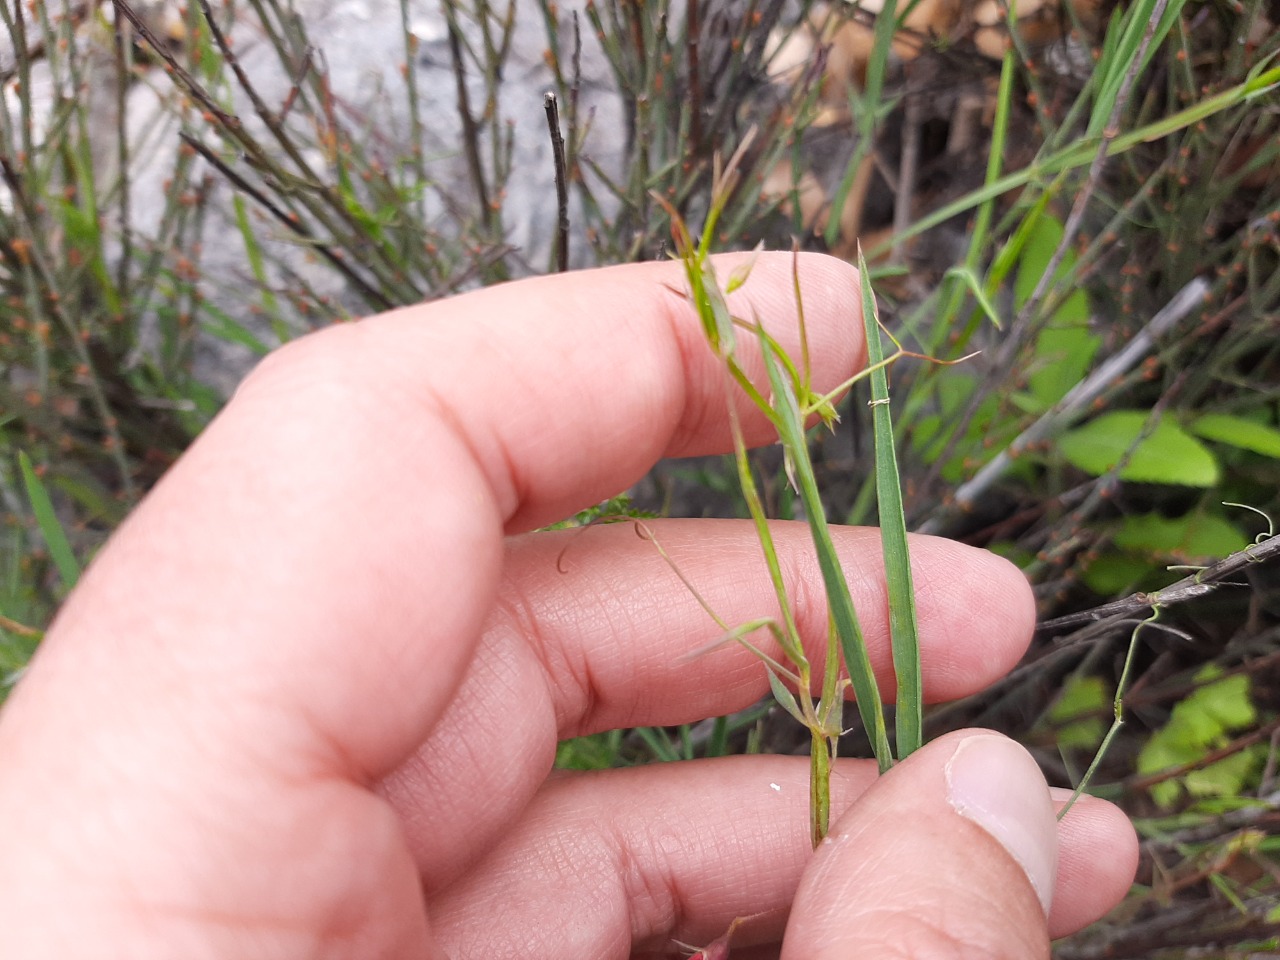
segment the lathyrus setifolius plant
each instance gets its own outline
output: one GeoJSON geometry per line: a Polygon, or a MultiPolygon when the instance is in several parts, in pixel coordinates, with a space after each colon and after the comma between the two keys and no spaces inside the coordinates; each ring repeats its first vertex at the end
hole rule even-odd
{"type": "Polygon", "coordinates": [[[861,718],[882,772],[921,746],[923,721],[919,643],[904,514],[893,437],[887,370],[896,359],[912,355],[890,336],[894,351],[886,356],[876,306],[865,264],[859,255],[862,330],[852,317],[850,336],[866,336],[868,352],[867,368],[829,392],[817,392],[811,382],[809,348],[798,272],[793,259],[793,285],[799,323],[799,358],[791,356],[765,328],[759,317],[741,318],[731,312],[728,296],[748,282],[754,257],[738,265],[722,283],[709,253],[717,220],[737,182],[736,166],[745,144],[724,167],[717,164],[711,203],[699,241],[695,241],[680,213],[658,197],[671,219],[675,255],[684,265],[688,298],[695,309],[710,348],[722,362],[739,486],[753,520],[781,614],[730,627],[711,609],[686,579],[685,584],[725,633],[716,643],[692,656],[729,642],[739,643],[763,662],[776,701],[811,733],[811,836],[815,846],[827,834],[830,818],[830,773],[843,727],[844,693],[851,686],[861,718]],[[888,588],[890,630],[897,684],[894,750],[890,738],[861,626],[831,535],[807,443],[808,425],[831,426],[837,419],[835,401],[858,380],[870,378],[878,506],[888,588]],[[786,473],[803,506],[822,576],[828,605],[828,633],[815,701],[814,667],[804,649],[761,498],[750,464],[734,399],[739,390],[770,421],[783,448],[786,473]],[[742,342],[753,341],[761,353],[768,379],[767,395],[745,374],[737,353],[742,342]],[[755,638],[765,630],[776,643],[777,653],[767,652],[755,638]]]}

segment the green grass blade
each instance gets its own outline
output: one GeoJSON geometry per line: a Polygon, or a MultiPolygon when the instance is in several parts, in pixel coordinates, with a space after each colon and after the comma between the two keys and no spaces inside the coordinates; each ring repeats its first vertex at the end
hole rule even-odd
{"type": "Polygon", "coordinates": [[[237,194],[233,199],[233,207],[236,223],[244,243],[246,258],[262,300],[262,307],[275,335],[282,344],[291,339],[287,324],[283,321],[278,302],[267,274],[264,254],[249,218],[247,208],[241,196],[237,194]]]}
{"type": "Polygon", "coordinates": [[[741,491],[748,507],[773,585],[783,623],[777,638],[787,656],[802,674],[807,669],[808,663],[799,637],[767,516],[754,479],[737,415],[730,398],[729,406],[734,445],[735,462],[741,491]]]}
{"type": "Polygon", "coordinates": [[[1150,36],[1142,60],[1133,74],[1135,78],[1144,71],[1174,24],[1178,21],[1186,0],[1172,0],[1166,5],[1158,22],[1152,23],[1158,0],[1141,0],[1127,11],[1123,31],[1111,57],[1101,62],[1099,69],[1105,79],[1093,109],[1086,135],[1091,137],[1102,136],[1112,113],[1120,91],[1148,32],[1150,36]]]}
{"type": "Polygon", "coordinates": [[[206,303],[202,305],[204,315],[200,323],[204,330],[214,336],[229,343],[239,344],[247,348],[257,357],[265,356],[272,349],[244,325],[225,312],[211,304],[206,303]]]}
{"type": "Polygon", "coordinates": [[[887,771],[892,765],[892,755],[878,689],[850,592],[832,541],[807,445],[803,420],[792,384],[784,377],[767,341],[762,337],[760,342],[773,393],[780,438],[792,461],[798,490],[803,504],[824,581],[831,617],[839,637],[861,717],[882,772],[887,771]]]}
{"type": "Polygon", "coordinates": [[[1155,604],[1149,617],[1141,621],[1134,627],[1113,700],[1113,721],[1088,768],[1066,803],[1058,812],[1057,819],[1062,820],[1087,789],[1103,760],[1124,723],[1123,701],[1138,646],[1139,633],[1158,619],[1162,611],[1160,604],[1155,604]]]}
{"type": "MultiPolygon", "coordinates": [[[[996,111],[993,122],[986,174],[984,183],[988,185],[998,180],[1002,168],[1013,95],[1013,79],[1015,72],[1014,54],[1011,49],[1004,54],[996,101],[996,111]]],[[[963,269],[974,275],[978,273],[990,244],[988,239],[996,201],[992,198],[980,204],[975,215],[963,269]]],[[[950,331],[952,320],[964,299],[964,289],[959,283],[952,283],[948,289],[948,296],[939,312],[933,329],[930,350],[937,352],[950,331]]],[[[989,302],[984,291],[973,290],[983,312],[994,318],[995,310],[987,306],[989,302]]]]}
{"type": "MultiPolygon", "coordinates": [[[[1030,183],[1091,164],[1100,142],[1097,138],[1085,138],[980,188],[915,221],[910,227],[877,244],[868,251],[873,257],[888,251],[893,245],[919,235],[991,199],[1030,183]]],[[[1153,142],[1225,110],[1264,95],[1280,85],[1280,66],[1261,72],[1245,82],[1130,132],[1122,133],[1108,143],[1107,157],[1119,155],[1141,144],[1153,142]]]]}
{"type": "Polygon", "coordinates": [[[51,557],[67,590],[74,588],[80,574],[80,567],[46,490],[26,453],[20,451],[18,455],[20,468],[29,501],[34,515],[51,557]]]}
{"type": "Polygon", "coordinates": [[[953,280],[957,282],[957,289],[963,292],[967,290],[973,297],[979,310],[992,324],[997,329],[1002,329],[1003,325],[993,303],[987,295],[985,290],[974,272],[967,267],[951,267],[944,275],[944,280],[953,280]]]}
{"type": "Polygon", "coordinates": [[[668,733],[663,728],[649,727],[637,727],[633,731],[658,761],[669,763],[678,762],[683,758],[679,748],[672,741],[668,733]]]}
{"type": "Polygon", "coordinates": [[[886,102],[883,93],[884,80],[894,36],[901,24],[896,0],[886,0],[877,15],[873,35],[873,43],[867,65],[863,92],[850,92],[850,109],[856,120],[858,131],[858,143],[837,188],[824,234],[824,242],[833,247],[839,239],[843,211],[861,165],[870,152],[875,141],[876,128],[894,105],[892,101],[886,102]]]}
{"type": "Polygon", "coordinates": [[[708,741],[705,753],[706,757],[719,757],[728,755],[728,717],[722,716],[715,719],[711,736],[708,741]]]}
{"type": "Polygon", "coordinates": [[[804,716],[795,697],[785,685],[772,668],[765,665],[771,691],[775,699],[793,719],[802,725],[808,726],[808,722],[804,716]]]}
{"type": "Polygon", "coordinates": [[[896,740],[899,760],[920,748],[923,741],[922,681],[918,629],[900,479],[896,457],[886,366],[876,303],[861,253],[859,263],[862,310],[868,348],[868,363],[872,370],[871,381],[877,497],[887,586],[893,658],[897,680],[896,740]]]}

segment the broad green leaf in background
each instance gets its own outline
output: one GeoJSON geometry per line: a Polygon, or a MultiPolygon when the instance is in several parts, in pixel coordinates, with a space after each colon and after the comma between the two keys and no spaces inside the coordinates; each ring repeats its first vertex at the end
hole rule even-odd
{"type": "Polygon", "coordinates": [[[1056,741],[1061,749],[1096,750],[1105,735],[1106,725],[1102,719],[1103,713],[1110,711],[1112,695],[1100,677],[1092,676],[1082,676],[1070,679],[1047,714],[1047,720],[1056,730],[1056,741]]]}
{"type": "Polygon", "coordinates": [[[1280,431],[1273,427],[1244,418],[1225,414],[1207,414],[1196,419],[1190,426],[1191,431],[1204,438],[1271,457],[1280,459],[1280,431]]]}
{"type": "Polygon", "coordinates": [[[1113,597],[1133,592],[1156,568],[1150,559],[1123,552],[1103,554],[1088,564],[1081,574],[1081,580],[1093,592],[1104,597],[1113,597]]]}
{"type": "MultiPolygon", "coordinates": [[[[1049,409],[1086,375],[1100,344],[1100,338],[1088,329],[1090,313],[1087,295],[1078,287],[1059,305],[1036,340],[1034,366],[1028,378],[1029,393],[1036,413],[1049,409]]],[[[1056,217],[1045,214],[1039,217],[1026,239],[1018,265],[1014,286],[1015,302],[1019,308],[1029,299],[1049,265],[1063,237],[1064,226],[1056,217]]],[[[1056,283],[1065,282],[1074,270],[1077,258],[1074,251],[1068,250],[1059,264],[1054,279],[1056,283]]]]}
{"type": "Polygon", "coordinates": [[[1036,402],[1036,414],[1050,409],[1086,376],[1100,344],[1100,338],[1089,331],[1087,324],[1087,303],[1082,291],[1076,291],[1056,314],[1051,326],[1043,330],[1037,339],[1035,351],[1035,368],[1027,377],[1029,392],[1036,402]],[[1061,320],[1057,318],[1069,308],[1084,310],[1082,319],[1061,320]]]}
{"type": "MultiPolygon", "coordinates": [[[[1244,674],[1236,674],[1215,680],[1222,670],[1208,666],[1197,675],[1198,680],[1207,681],[1175,706],[1166,725],[1151,735],[1138,757],[1138,773],[1146,775],[1202,760],[1207,753],[1224,745],[1232,732],[1256,723],[1257,713],[1250,697],[1250,678],[1244,674]]],[[[1153,799],[1163,808],[1176,803],[1182,789],[1197,797],[1237,794],[1245,787],[1261,759],[1261,754],[1253,751],[1242,751],[1216,763],[1202,767],[1192,773],[1162,781],[1151,788],[1153,799]]]]}
{"type": "MultiPolygon", "coordinates": [[[[1212,718],[1220,727],[1222,731],[1234,731],[1250,726],[1257,722],[1257,712],[1250,699],[1250,677],[1240,672],[1200,687],[1178,706],[1188,712],[1202,713],[1212,718]]],[[[1206,668],[1197,675],[1197,680],[1210,679],[1220,674],[1220,669],[1206,668]]],[[[1179,712],[1176,706],[1173,713],[1179,712]]]]}
{"type": "Polygon", "coordinates": [[[1241,531],[1222,517],[1203,511],[1197,511],[1175,518],[1168,518],[1154,513],[1125,517],[1113,538],[1113,542],[1121,548],[1154,556],[1184,562],[1218,559],[1248,547],[1248,540],[1241,531]]]}
{"type": "Polygon", "coordinates": [[[1112,544],[1117,550],[1105,552],[1087,565],[1081,575],[1083,582],[1092,590],[1102,596],[1112,596],[1150,587],[1149,578],[1158,574],[1162,582],[1168,581],[1163,568],[1170,563],[1191,563],[1212,561],[1246,548],[1249,542],[1247,536],[1236,526],[1218,513],[1202,508],[1177,517],[1166,517],[1157,513],[1141,514],[1125,517],[1109,531],[1112,544]]]}
{"type": "MultiPolygon", "coordinates": [[[[1019,256],[1014,281],[1015,305],[1020,309],[1031,296],[1048,267],[1064,233],[1064,227],[1060,220],[1048,213],[1039,215],[1026,233],[1019,256]]],[[[1057,271],[1056,279],[1060,279],[1071,257],[1069,250],[1057,271]]]]}
{"type": "Polygon", "coordinates": [[[1192,797],[1226,796],[1238,796],[1244,791],[1258,767],[1261,756],[1257,748],[1265,752],[1266,744],[1256,744],[1253,749],[1246,748],[1219,761],[1188,772],[1182,780],[1183,785],[1192,797]]]}
{"type": "Polygon", "coordinates": [[[1127,461],[1119,476],[1126,481],[1172,484],[1195,487],[1212,487],[1218,482],[1220,474],[1218,463],[1210,451],[1168,417],[1164,417],[1146,437],[1142,437],[1150,414],[1141,410],[1123,410],[1107,413],[1058,438],[1056,448],[1071,464],[1092,475],[1100,476],[1115,468],[1128,455],[1127,461]]]}

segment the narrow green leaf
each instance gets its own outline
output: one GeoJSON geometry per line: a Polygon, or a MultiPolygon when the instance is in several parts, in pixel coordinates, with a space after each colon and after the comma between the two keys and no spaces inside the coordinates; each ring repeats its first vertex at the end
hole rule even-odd
{"type": "Polygon", "coordinates": [[[760,343],[773,394],[780,438],[793,460],[798,486],[824,581],[831,616],[841,643],[860,714],[882,772],[890,768],[893,760],[878,689],[850,592],[832,541],[807,445],[802,417],[792,385],[782,374],[769,343],[761,336],[760,343]]]}
{"type": "Polygon", "coordinates": [[[214,336],[227,342],[241,345],[247,348],[256,356],[265,356],[272,349],[245,326],[225,312],[205,303],[201,325],[204,330],[214,336]]]}
{"type": "Polygon", "coordinates": [[[725,285],[724,293],[730,294],[743,286],[749,277],[752,270],[764,245],[762,240],[752,250],[749,258],[733,268],[725,285]]]}
{"type": "Polygon", "coordinates": [[[716,718],[713,724],[713,730],[705,749],[705,757],[719,757],[728,755],[728,736],[729,730],[728,717],[721,716],[716,718]]]}
{"type": "MultiPolygon", "coordinates": [[[[1033,203],[1029,203],[1018,225],[992,258],[986,281],[986,293],[992,297],[1000,290],[1009,274],[1018,266],[1020,275],[1028,258],[1027,251],[1038,231],[1039,222],[1056,193],[1056,189],[1041,190],[1033,203]]],[[[1019,306],[1030,295],[1030,289],[1019,296],[1017,291],[1018,279],[1015,275],[1015,305],[1019,306]]],[[[1046,256],[1041,271],[1047,266],[1049,260],[1046,256]]]]}
{"type": "Polygon", "coordinates": [[[896,739],[899,760],[919,749],[923,741],[923,701],[919,638],[901,487],[895,449],[887,371],[875,297],[866,272],[865,261],[859,253],[861,300],[868,352],[868,365],[872,368],[871,383],[877,498],[889,602],[889,616],[893,658],[897,683],[896,739]]]}
{"type": "MultiPolygon", "coordinates": [[[[713,326],[716,333],[716,343],[724,355],[731,355],[735,348],[735,337],[732,316],[716,278],[714,269],[709,260],[701,265],[701,292],[705,300],[704,325],[710,322],[713,326]]],[[[700,302],[699,307],[700,311],[704,309],[700,302]]]]}
{"type": "Polygon", "coordinates": [[[1056,443],[1057,448],[1068,461],[1080,469],[1097,476],[1107,473],[1128,457],[1118,476],[1124,480],[1198,487],[1212,487],[1219,481],[1219,465],[1211,452],[1168,417],[1163,418],[1147,436],[1143,437],[1150,414],[1145,410],[1122,410],[1105,414],[1059,437],[1056,443]]]}
{"type": "MultiPolygon", "coordinates": [[[[1016,58],[1011,48],[1004,53],[996,101],[996,111],[993,121],[987,168],[984,183],[991,184],[999,178],[1005,152],[1009,117],[1012,109],[1013,97],[1013,80],[1016,69],[1016,58]]],[[[988,237],[995,204],[992,198],[979,205],[975,217],[964,264],[971,274],[976,273],[988,248],[988,237]]],[[[998,329],[1000,324],[993,320],[998,329]]]]}
{"type": "Polygon", "coordinates": [[[1181,13],[1186,0],[1170,0],[1158,22],[1153,22],[1152,15],[1156,6],[1156,0],[1140,0],[1127,10],[1122,26],[1122,33],[1112,55],[1105,58],[1098,66],[1105,79],[1091,115],[1087,135],[1092,136],[1102,135],[1115,105],[1126,75],[1133,68],[1132,64],[1146,34],[1150,38],[1140,64],[1136,67],[1135,78],[1143,73],[1181,13]]]}
{"type": "Polygon", "coordinates": [[[248,214],[247,207],[241,196],[237,195],[233,198],[233,208],[238,229],[244,243],[246,258],[262,300],[263,311],[271,324],[275,334],[282,344],[290,339],[288,327],[282,320],[278,302],[267,272],[264,254],[261,246],[258,241],[248,214]]]}
{"type": "MultiPolygon", "coordinates": [[[[992,198],[1047,177],[1091,164],[1100,142],[1095,138],[1077,139],[1062,149],[1040,158],[1022,169],[1006,175],[914,221],[910,227],[875,245],[869,252],[874,256],[886,252],[892,245],[919,235],[992,198]]],[[[1106,153],[1108,157],[1119,155],[1140,144],[1153,142],[1225,110],[1269,93],[1280,84],[1280,67],[1274,67],[1258,74],[1249,80],[1137,129],[1123,133],[1108,143],[1106,153]]]]}
{"type": "Polygon", "coordinates": [[[1003,329],[1003,325],[995,308],[980,284],[977,277],[969,267],[952,267],[944,274],[944,279],[949,278],[957,280],[963,288],[968,290],[974,298],[980,311],[984,314],[997,330],[1003,329]]]}
{"type": "MultiPolygon", "coordinates": [[[[714,271],[709,262],[699,262],[687,254],[684,263],[685,271],[689,286],[691,300],[698,314],[705,336],[715,352],[722,357],[732,356],[735,348],[735,340],[732,318],[717,282],[714,271]]],[[[681,235],[673,229],[673,236],[681,235]]]]}
{"type": "MultiPolygon", "coordinates": [[[[741,428],[734,408],[730,406],[731,430],[734,442],[735,464],[737,468],[740,488],[747,505],[767,566],[784,623],[775,635],[787,656],[802,675],[808,664],[799,636],[768,520],[751,469],[741,428]]],[[[730,360],[730,370],[736,370],[736,365],[730,360]]]]}
{"type": "Polygon", "coordinates": [[[1113,721],[1106,733],[1093,759],[1065,805],[1059,809],[1057,816],[1059,821],[1063,819],[1088,787],[1124,723],[1123,698],[1128,687],[1128,681],[1131,674],[1140,636],[1143,628],[1156,621],[1161,615],[1162,609],[1158,604],[1153,607],[1151,615],[1136,625],[1130,636],[1130,640],[1113,699],[1113,721]]]}
{"type": "Polygon", "coordinates": [[[808,723],[800,710],[795,697],[773,670],[766,666],[767,673],[771,690],[775,699],[787,712],[791,716],[802,725],[807,727],[808,723]]]}
{"type": "Polygon", "coordinates": [[[80,575],[80,567],[44,486],[25,452],[20,451],[18,455],[20,468],[32,510],[51,557],[67,590],[74,587],[80,575]]]}
{"type": "Polygon", "coordinates": [[[633,731],[644,742],[656,759],[662,762],[679,762],[682,758],[681,754],[665,730],[659,727],[638,727],[633,731]]]}

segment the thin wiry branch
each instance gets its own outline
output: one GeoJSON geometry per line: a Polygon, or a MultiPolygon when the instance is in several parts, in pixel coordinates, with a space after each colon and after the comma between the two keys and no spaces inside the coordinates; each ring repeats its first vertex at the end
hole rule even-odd
{"type": "Polygon", "coordinates": [[[1083,624],[1082,628],[1054,638],[1059,645],[1072,645],[1086,642],[1108,633],[1125,622],[1156,607],[1166,608],[1208,595],[1223,586],[1230,585],[1230,577],[1254,565],[1266,563],[1280,556],[1280,536],[1273,536],[1215,562],[1168,586],[1152,592],[1136,592],[1127,597],[1083,611],[1046,621],[1038,626],[1038,633],[1056,634],[1063,629],[1083,624]]]}

